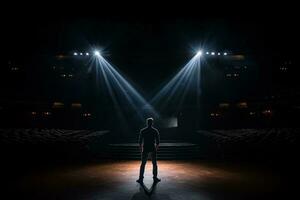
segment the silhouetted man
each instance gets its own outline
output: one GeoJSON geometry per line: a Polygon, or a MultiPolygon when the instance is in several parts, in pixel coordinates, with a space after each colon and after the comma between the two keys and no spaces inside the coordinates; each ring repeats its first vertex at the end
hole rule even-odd
{"type": "Polygon", "coordinates": [[[144,173],[145,167],[148,157],[149,154],[151,154],[153,167],[153,178],[154,182],[159,182],[160,180],[157,176],[158,172],[157,161],[157,152],[159,145],[160,140],[159,133],[157,129],[153,128],[153,118],[149,118],[145,121],[147,121],[147,127],[141,129],[139,137],[139,144],[142,156],[141,157],[142,162],[140,167],[140,171],[139,178],[137,181],[139,183],[143,183],[144,173]]]}

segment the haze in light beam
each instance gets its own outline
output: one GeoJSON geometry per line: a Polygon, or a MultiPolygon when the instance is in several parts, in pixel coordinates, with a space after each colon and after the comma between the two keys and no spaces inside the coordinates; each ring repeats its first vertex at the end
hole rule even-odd
{"type": "Polygon", "coordinates": [[[171,80],[152,98],[151,103],[158,111],[163,111],[167,108],[169,108],[177,110],[181,108],[185,104],[189,104],[193,103],[198,105],[199,103],[201,92],[201,62],[200,57],[198,54],[192,58],[171,80]]]}
{"type": "Polygon", "coordinates": [[[91,66],[89,70],[91,70],[91,67],[95,67],[97,75],[97,84],[104,84],[113,103],[117,114],[120,119],[124,122],[136,115],[140,120],[144,122],[145,118],[149,117],[158,118],[158,114],[154,109],[139,93],[126,79],[121,73],[106,60],[101,56],[95,56],[91,62],[91,66]]]}

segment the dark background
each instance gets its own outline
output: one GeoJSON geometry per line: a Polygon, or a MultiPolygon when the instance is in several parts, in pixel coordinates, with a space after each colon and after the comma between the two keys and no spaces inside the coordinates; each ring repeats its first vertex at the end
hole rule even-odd
{"type": "Polygon", "coordinates": [[[106,54],[106,58],[144,89],[148,91],[159,87],[158,83],[168,79],[172,73],[185,64],[194,54],[199,47],[205,49],[220,49],[245,54],[250,54],[265,60],[268,64],[262,68],[271,67],[272,63],[288,58],[295,60],[296,56],[295,48],[298,35],[296,19],[285,15],[260,17],[256,16],[250,17],[235,18],[230,16],[207,18],[189,16],[185,17],[178,16],[170,17],[124,17],[120,16],[110,17],[106,16],[84,17],[73,17],[49,18],[43,15],[41,19],[37,16],[5,20],[3,26],[4,33],[3,37],[5,46],[5,60],[11,60],[31,68],[33,63],[46,56],[50,57],[62,53],[70,53],[77,49],[89,49],[97,47],[103,49],[106,54]]]}
{"type": "MultiPolygon", "coordinates": [[[[242,82],[215,82],[214,86],[207,84],[204,103],[209,102],[217,104],[223,101],[241,101],[253,99],[267,105],[263,100],[282,93],[292,93],[283,101],[297,105],[297,93],[299,86],[297,79],[297,55],[298,27],[296,11],[292,5],[282,5],[255,3],[244,5],[226,2],[206,5],[201,2],[181,5],[148,4],[131,6],[131,4],[124,6],[118,3],[114,6],[103,4],[99,6],[86,3],[53,3],[38,6],[29,4],[8,5],[7,12],[2,14],[2,56],[4,63],[1,69],[1,99],[5,105],[8,101],[14,108],[16,101],[38,102],[51,104],[55,101],[78,102],[84,99],[87,105],[86,111],[95,110],[95,106],[105,107],[97,93],[91,74],[85,75],[85,61],[70,60],[68,65],[81,62],[80,70],[76,72],[82,77],[69,82],[58,79],[50,69],[57,64],[57,55],[71,56],[74,51],[89,51],[96,48],[101,49],[105,58],[122,72],[148,101],[184,64],[193,57],[198,49],[213,51],[227,51],[233,54],[244,54],[253,64],[253,70],[248,72],[242,82]],[[281,65],[286,62],[291,63],[288,72],[284,74],[279,70],[281,65]],[[19,73],[11,73],[11,66],[20,66],[19,73]],[[225,84],[228,89],[220,89],[225,84]]],[[[213,68],[211,72],[206,76],[207,80],[211,80],[218,68],[213,68]]],[[[34,106],[41,110],[48,110],[47,106],[34,106]]],[[[28,111],[36,108],[27,108],[28,111]]]]}

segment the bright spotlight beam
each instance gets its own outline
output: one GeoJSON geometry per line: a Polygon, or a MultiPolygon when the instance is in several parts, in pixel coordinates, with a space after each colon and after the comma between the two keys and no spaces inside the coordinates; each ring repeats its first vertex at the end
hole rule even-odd
{"type": "Polygon", "coordinates": [[[95,56],[100,57],[101,55],[100,51],[96,50],[95,49],[94,54],[95,56]]]}
{"type": "Polygon", "coordinates": [[[198,57],[202,56],[202,52],[203,51],[199,50],[196,55],[198,57]]]}
{"type": "Polygon", "coordinates": [[[103,86],[106,87],[106,91],[108,91],[111,97],[119,115],[125,122],[127,118],[133,117],[131,116],[125,116],[129,111],[134,113],[142,120],[150,115],[155,118],[159,117],[158,113],[154,109],[138,92],[126,79],[118,70],[107,61],[99,54],[95,50],[94,55],[95,55],[94,60],[96,63],[96,73],[99,68],[102,71],[96,76],[105,81],[103,86]],[[127,112],[122,112],[122,110],[127,112]]]}
{"type": "Polygon", "coordinates": [[[201,61],[197,55],[191,59],[170,81],[153,97],[151,101],[152,105],[156,106],[163,111],[167,106],[175,107],[173,108],[178,109],[185,103],[192,102],[198,103],[198,99],[201,93],[200,83],[201,61]],[[197,96],[197,99],[193,98],[197,96]]]}

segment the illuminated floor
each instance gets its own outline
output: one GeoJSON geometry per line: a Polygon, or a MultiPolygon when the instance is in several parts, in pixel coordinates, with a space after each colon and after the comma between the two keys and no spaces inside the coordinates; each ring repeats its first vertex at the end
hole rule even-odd
{"type": "MultiPolygon", "coordinates": [[[[138,177],[139,161],[117,161],[74,167],[69,167],[45,171],[25,176],[18,184],[15,191],[32,199],[126,199],[130,200],[149,199],[175,200],[180,199],[184,200],[191,199],[266,199],[271,198],[278,186],[280,178],[275,175],[254,169],[221,164],[205,163],[198,161],[159,161],[159,176],[163,181],[158,183],[150,196],[135,181],[138,177]]],[[[145,180],[146,190],[150,190],[152,183],[151,162],[148,162],[146,169],[145,180]]]]}

